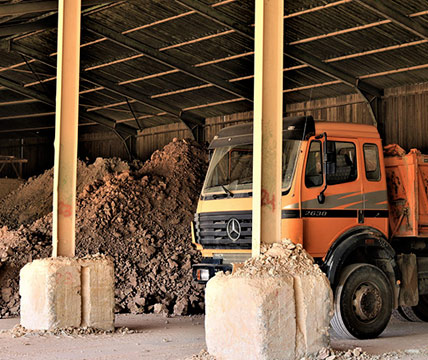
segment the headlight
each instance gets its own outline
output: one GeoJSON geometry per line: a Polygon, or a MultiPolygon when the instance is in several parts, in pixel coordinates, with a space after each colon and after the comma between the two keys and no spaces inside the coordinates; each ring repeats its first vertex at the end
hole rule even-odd
{"type": "Polygon", "coordinates": [[[210,274],[208,269],[198,269],[197,272],[197,280],[202,281],[208,281],[210,277],[210,274]]]}

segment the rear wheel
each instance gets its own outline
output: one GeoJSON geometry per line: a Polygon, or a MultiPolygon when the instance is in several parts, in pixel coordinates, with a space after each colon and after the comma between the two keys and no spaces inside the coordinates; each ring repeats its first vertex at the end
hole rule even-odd
{"type": "Polygon", "coordinates": [[[365,339],[374,338],[381,334],[387,325],[391,316],[392,308],[392,291],[387,277],[380,269],[370,264],[361,263],[347,266],[344,270],[335,291],[335,313],[332,320],[332,326],[339,336],[346,337],[354,337],[360,339],[365,339]]]}
{"type": "Polygon", "coordinates": [[[400,305],[397,309],[393,309],[392,312],[392,314],[397,320],[405,322],[412,321],[406,315],[402,309],[400,305]]]}
{"type": "Polygon", "coordinates": [[[404,313],[406,317],[415,322],[428,322],[428,295],[422,295],[420,296],[419,297],[419,301],[417,305],[415,306],[402,307],[404,313]]]}

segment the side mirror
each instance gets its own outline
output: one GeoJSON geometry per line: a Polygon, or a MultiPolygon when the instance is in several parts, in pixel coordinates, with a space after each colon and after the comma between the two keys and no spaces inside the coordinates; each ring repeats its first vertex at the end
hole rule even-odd
{"type": "Polygon", "coordinates": [[[319,203],[322,204],[325,202],[325,197],[324,192],[321,192],[318,196],[317,198],[319,203]]]}
{"type": "Polygon", "coordinates": [[[317,199],[320,204],[324,203],[326,198],[324,193],[327,188],[327,175],[334,174],[336,171],[336,155],[335,142],[327,142],[327,133],[324,132],[323,134],[318,136],[317,138],[324,138],[323,145],[323,173],[324,187],[318,196],[317,199]]]}

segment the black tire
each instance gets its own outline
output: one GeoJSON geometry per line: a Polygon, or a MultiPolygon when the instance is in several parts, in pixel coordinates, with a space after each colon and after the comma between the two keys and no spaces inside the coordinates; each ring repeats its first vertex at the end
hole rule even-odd
{"type": "Polygon", "coordinates": [[[339,336],[344,337],[363,339],[375,338],[383,332],[390,319],[392,311],[392,290],[387,276],[377,267],[369,264],[361,263],[347,266],[343,271],[338,284],[335,290],[335,299],[334,304],[335,312],[331,323],[333,328],[339,336]]]}
{"type": "Polygon", "coordinates": [[[406,322],[413,321],[409,319],[403,311],[400,305],[397,309],[393,309],[392,312],[393,317],[398,320],[401,321],[406,322]]]}
{"type": "Polygon", "coordinates": [[[416,306],[400,306],[400,307],[406,318],[407,318],[412,322],[421,322],[424,321],[420,319],[415,312],[414,308],[416,308],[416,306]]]}
{"type": "Polygon", "coordinates": [[[419,322],[428,322],[428,295],[423,295],[419,296],[419,301],[417,305],[416,306],[408,307],[402,307],[405,312],[406,316],[410,318],[412,321],[419,322]]]}

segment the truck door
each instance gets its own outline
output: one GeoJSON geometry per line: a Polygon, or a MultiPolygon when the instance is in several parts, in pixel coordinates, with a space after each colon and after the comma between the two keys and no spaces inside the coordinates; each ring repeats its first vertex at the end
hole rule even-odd
{"type": "Polygon", "coordinates": [[[336,237],[362,220],[362,188],[358,166],[359,162],[358,141],[354,139],[329,138],[324,146],[325,138],[318,139],[314,137],[310,139],[303,172],[302,181],[301,213],[303,220],[303,238],[305,249],[314,256],[323,257],[336,237]],[[326,148],[329,155],[329,173],[324,177],[323,157],[326,148]],[[325,195],[320,197],[321,192],[325,195]]]}
{"type": "Polygon", "coordinates": [[[364,171],[362,171],[361,178],[363,191],[364,215],[364,224],[378,229],[385,234],[388,234],[388,198],[386,188],[386,183],[385,166],[381,163],[379,154],[382,152],[382,146],[380,140],[369,139],[365,140],[360,138],[360,143],[362,147],[362,151],[364,162],[364,171]]]}

